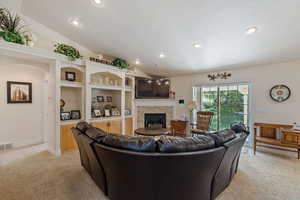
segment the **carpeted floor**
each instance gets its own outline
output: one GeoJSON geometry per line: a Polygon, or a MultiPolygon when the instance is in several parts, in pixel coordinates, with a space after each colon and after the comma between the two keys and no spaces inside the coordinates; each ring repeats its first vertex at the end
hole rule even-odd
{"type": "MultiPolygon", "coordinates": [[[[80,167],[79,154],[77,151],[71,151],[60,157],[56,157],[47,152],[38,153],[38,154],[0,166],[0,199],[3,200],[108,200],[93,182],[87,173],[80,167]]],[[[266,149],[261,149],[262,151],[255,156],[245,153],[242,156],[238,173],[229,187],[219,196],[217,200],[300,200],[300,161],[297,160],[295,154],[274,151],[274,153],[266,149]]]]}

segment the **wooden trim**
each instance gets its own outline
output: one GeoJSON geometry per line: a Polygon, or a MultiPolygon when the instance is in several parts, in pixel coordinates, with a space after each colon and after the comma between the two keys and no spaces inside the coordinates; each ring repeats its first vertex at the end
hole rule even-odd
{"type": "Polygon", "coordinates": [[[254,123],[254,126],[259,127],[274,128],[279,128],[290,129],[294,127],[291,125],[281,124],[277,124],[261,123],[254,123]]]}
{"type": "Polygon", "coordinates": [[[296,150],[294,150],[282,148],[273,146],[269,146],[261,144],[257,144],[258,147],[270,148],[273,149],[286,151],[293,152],[299,152],[296,150]]]}

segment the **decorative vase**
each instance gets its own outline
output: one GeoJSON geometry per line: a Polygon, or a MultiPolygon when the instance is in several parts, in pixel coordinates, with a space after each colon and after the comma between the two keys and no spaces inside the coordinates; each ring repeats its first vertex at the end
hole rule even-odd
{"type": "Polygon", "coordinates": [[[28,41],[27,44],[27,46],[32,47],[34,47],[34,42],[32,41],[28,41]]]}

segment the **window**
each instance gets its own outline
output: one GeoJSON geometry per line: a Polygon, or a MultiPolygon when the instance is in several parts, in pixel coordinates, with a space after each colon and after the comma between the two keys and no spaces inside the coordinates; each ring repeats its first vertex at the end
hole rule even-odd
{"type": "Polygon", "coordinates": [[[249,108],[249,84],[229,84],[227,85],[207,86],[194,88],[194,97],[198,102],[202,111],[210,111],[214,113],[210,129],[214,131],[225,129],[230,127],[233,122],[241,122],[248,126],[249,122],[248,112],[249,108]]]}

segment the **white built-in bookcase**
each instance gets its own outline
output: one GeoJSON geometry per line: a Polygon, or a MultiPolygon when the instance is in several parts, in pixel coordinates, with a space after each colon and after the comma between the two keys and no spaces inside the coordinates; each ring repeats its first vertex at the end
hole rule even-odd
{"type": "Polygon", "coordinates": [[[89,122],[99,122],[107,120],[120,120],[122,130],[122,134],[125,134],[125,119],[131,117],[134,119],[134,102],[135,72],[127,70],[122,70],[112,66],[94,62],[78,60],[71,62],[64,56],[44,49],[29,47],[22,45],[0,41],[0,56],[7,56],[22,62],[31,63],[48,69],[47,86],[44,105],[44,128],[45,142],[47,142],[49,147],[49,151],[55,155],[61,155],[60,141],[61,135],[60,131],[62,125],[75,124],[82,120],[89,122]],[[97,95],[109,95],[113,97],[113,102],[121,112],[121,116],[93,118],[92,113],[92,99],[97,95]],[[64,99],[66,103],[64,111],[77,110],[81,111],[81,120],[60,121],[60,99],[64,99]],[[67,81],[65,78],[65,71],[76,73],[76,81],[67,81]],[[125,108],[131,109],[131,115],[125,116],[125,108]],[[110,81],[114,81],[109,84],[105,80],[107,76],[110,81]]]}

